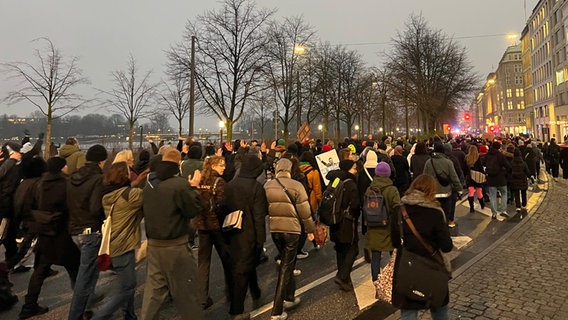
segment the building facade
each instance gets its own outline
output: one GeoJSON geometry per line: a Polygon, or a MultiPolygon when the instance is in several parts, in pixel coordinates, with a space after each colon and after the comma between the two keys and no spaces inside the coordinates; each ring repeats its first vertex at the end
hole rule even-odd
{"type": "Polygon", "coordinates": [[[491,119],[495,126],[497,132],[504,134],[510,134],[517,135],[526,133],[525,104],[521,52],[521,43],[508,47],[500,60],[496,73],[497,106],[491,119]]]}
{"type": "Polygon", "coordinates": [[[552,136],[563,142],[568,134],[568,65],[567,52],[568,12],[568,1],[564,0],[558,0],[553,3],[550,19],[552,27],[552,56],[554,68],[554,103],[555,107],[553,117],[551,114],[550,124],[552,136]]]}
{"type": "Polygon", "coordinates": [[[548,141],[551,137],[555,137],[557,133],[551,131],[551,120],[555,120],[554,89],[554,71],[552,55],[551,30],[551,25],[549,19],[552,7],[556,0],[540,0],[534,9],[527,23],[528,25],[530,55],[532,86],[532,94],[533,102],[530,111],[533,117],[533,135],[538,138],[548,141]]]}

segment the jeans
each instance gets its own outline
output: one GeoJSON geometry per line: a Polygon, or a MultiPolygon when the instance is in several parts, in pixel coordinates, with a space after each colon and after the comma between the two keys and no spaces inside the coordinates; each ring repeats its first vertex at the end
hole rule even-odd
{"type": "Polygon", "coordinates": [[[500,186],[496,187],[492,186],[488,186],[487,188],[489,193],[489,196],[491,204],[491,211],[493,216],[494,216],[499,212],[506,212],[507,208],[507,186],[500,186]],[[501,194],[501,201],[499,207],[497,204],[497,192],[498,190],[501,194]]]}
{"type": "Polygon", "coordinates": [[[355,240],[354,243],[335,243],[336,256],[337,262],[337,269],[338,269],[336,277],[345,283],[352,283],[350,276],[352,269],[353,265],[358,254],[358,244],[355,240]]]}
{"type": "MultiPolygon", "coordinates": [[[[430,308],[430,311],[432,320],[448,320],[449,318],[449,311],[448,304],[444,306],[435,308],[430,308]]],[[[414,320],[418,319],[418,310],[412,309],[401,309],[401,320],[414,320]]]]}
{"type": "Polygon", "coordinates": [[[274,316],[283,314],[283,300],[294,301],[296,286],[295,279],[293,275],[293,270],[295,269],[297,249],[300,236],[299,234],[283,233],[272,233],[272,238],[278,250],[281,257],[281,261],[277,283],[272,314],[274,316]]]}
{"type": "Polygon", "coordinates": [[[68,319],[71,320],[82,320],[90,296],[94,293],[99,274],[99,271],[97,265],[97,259],[102,237],[100,233],[95,233],[91,234],[82,234],[72,236],[72,239],[79,249],[81,253],[80,260],[80,264],[72,298],[68,319]]]}
{"type": "Polygon", "coordinates": [[[105,303],[94,315],[93,320],[106,319],[111,319],[116,311],[123,310],[125,320],[136,320],[137,318],[134,312],[134,296],[136,285],[135,256],[134,249],[119,256],[112,257],[112,269],[116,274],[118,280],[113,291],[114,292],[105,303]]]}

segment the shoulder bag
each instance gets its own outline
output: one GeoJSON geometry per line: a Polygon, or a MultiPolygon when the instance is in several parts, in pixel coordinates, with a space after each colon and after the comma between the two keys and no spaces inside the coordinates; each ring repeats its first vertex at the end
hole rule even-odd
{"type": "MultiPolygon", "coordinates": [[[[108,217],[104,220],[101,232],[102,236],[101,243],[98,254],[97,259],[97,266],[100,271],[106,271],[112,268],[112,262],[110,254],[110,246],[112,226],[112,216],[114,209],[116,203],[120,197],[118,197],[111,206],[110,211],[108,217]]],[[[121,196],[128,202],[128,194],[131,188],[127,187],[122,193],[121,196]]]]}
{"type": "Polygon", "coordinates": [[[398,262],[396,268],[393,290],[407,299],[424,303],[426,308],[443,306],[448,294],[448,282],[451,277],[451,273],[447,270],[439,251],[435,251],[430,244],[427,243],[416,229],[404,206],[401,206],[401,211],[399,214],[399,222],[401,242],[403,245],[397,253],[398,257],[398,262]],[[413,233],[432,257],[427,257],[420,255],[408,250],[404,247],[404,243],[402,225],[402,216],[413,233]]]}

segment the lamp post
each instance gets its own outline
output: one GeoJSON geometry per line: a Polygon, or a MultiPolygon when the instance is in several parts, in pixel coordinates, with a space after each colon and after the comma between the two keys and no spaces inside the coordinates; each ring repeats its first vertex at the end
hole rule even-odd
{"type": "Polygon", "coordinates": [[[143,137],[142,139],[143,135],[143,126],[141,125],[139,126],[140,132],[140,149],[142,149],[143,145],[142,147],[143,140],[142,142],[143,137]]]}
{"type": "MultiPolygon", "coordinates": [[[[298,129],[300,128],[302,124],[301,119],[301,114],[302,112],[301,103],[300,93],[301,91],[300,76],[299,67],[296,71],[297,83],[297,92],[296,96],[297,110],[297,125],[298,129]]],[[[305,50],[305,49],[302,45],[298,44],[294,46],[294,52],[298,57],[304,54],[305,50]]]]}
{"type": "Polygon", "coordinates": [[[359,135],[359,129],[360,129],[359,125],[355,125],[354,129],[355,127],[355,133],[357,134],[357,138],[359,138],[360,133],[359,135]]]}
{"type": "Polygon", "coordinates": [[[220,146],[222,146],[223,140],[223,129],[225,126],[225,122],[223,121],[219,121],[220,134],[219,135],[220,146]]]}
{"type": "Polygon", "coordinates": [[[322,144],[326,142],[324,140],[324,136],[323,125],[321,124],[318,125],[318,130],[319,130],[322,136],[322,144]]]}

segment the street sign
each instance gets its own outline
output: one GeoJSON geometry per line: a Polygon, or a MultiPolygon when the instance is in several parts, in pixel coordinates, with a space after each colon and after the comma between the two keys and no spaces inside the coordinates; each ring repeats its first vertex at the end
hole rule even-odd
{"type": "Polygon", "coordinates": [[[297,137],[300,142],[301,142],[306,138],[308,138],[311,133],[311,130],[308,123],[306,122],[304,122],[299,129],[297,133],[297,137]]]}

